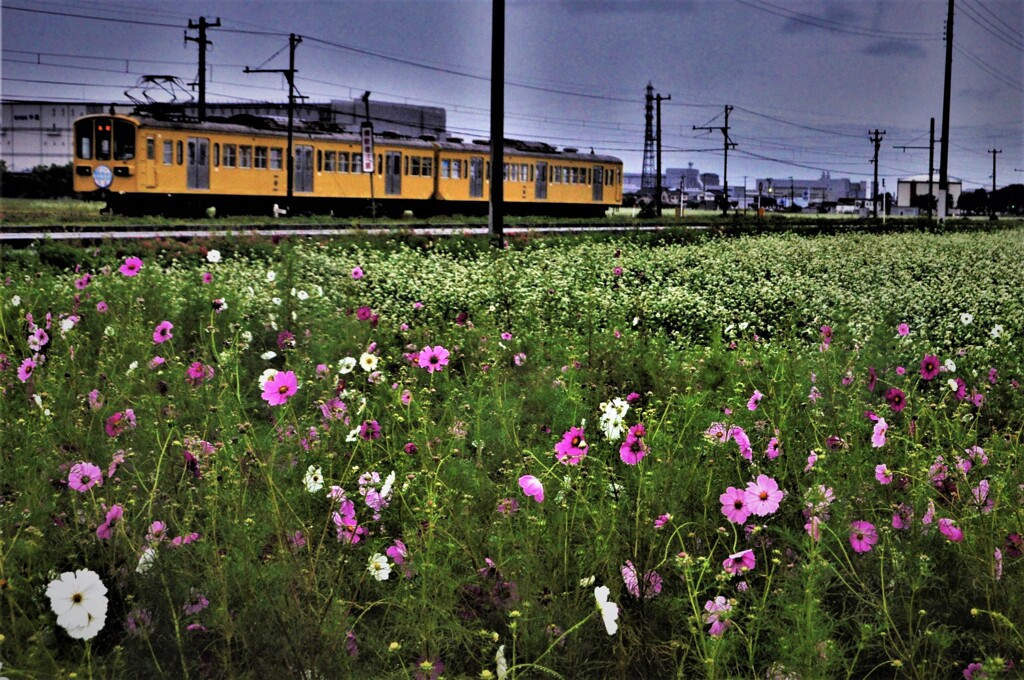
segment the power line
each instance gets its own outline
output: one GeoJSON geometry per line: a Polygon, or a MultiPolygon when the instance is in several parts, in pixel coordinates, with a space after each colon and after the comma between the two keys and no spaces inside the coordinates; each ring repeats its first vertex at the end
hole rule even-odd
{"type": "Polygon", "coordinates": [[[965,3],[969,0],[962,0],[960,8],[966,18],[967,18],[985,31],[1005,44],[1019,51],[1024,52],[1024,45],[999,26],[980,14],[980,13],[970,5],[965,3]]]}
{"type": "Polygon", "coordinates": [[[756,2],[749,0],[734,0],[734,1],[751,8],[803,24],[837,32],[870,37],[922,41],[939,40],[939,35],[934,32],[912,31],[894,31],[870,28],[817,17],[776,5],[763,0],[756,2]]]}

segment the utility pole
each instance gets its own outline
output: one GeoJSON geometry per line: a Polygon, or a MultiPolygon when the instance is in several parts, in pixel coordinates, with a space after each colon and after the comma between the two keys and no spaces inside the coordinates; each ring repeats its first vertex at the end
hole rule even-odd
{"type": "Polygon", "coordinates": [[[894,145],[894,148],[901,149],[905,152],[908,149],[923,149],[927,148],[929,151],[929,167],[928,180],[929,190],[928,194],[929,198],[927,208],[927,217],[931,221],[933,208],[931,204],[935,201],[933,188],[934,174],[934,156],[935,134],[935,120],[933,116],[930,120],[930,132],[929,147],[919,146],[894,145]]]}
{"type": "Polygon", "coordinates": [[[189,84],[194,87],[198,84],[199,97],[198,112],[198,118],[200,122],[204,121],[206,116],[206,48],[213,43],[206,38],[206,29],[221,26],[219,16],[213,24],[208,23],[202,15],[196,23],[189,19],[188,30],[199,29],[198,37],[190,37],[186,31],[184,38],[185,42],[197,42],[199,50],[198,75],[197,82],[189,84]]]}
{"type": "Polygon", "coordinates": [[[662,179],[663,175],[662,164],[662,137],[661,114],[661,102],[671,100],[671,95],[663,96],[659,93],[655,98],[657,114],[656,133],[657,156],[656,181],[656,199],[655,203],[656,209],[656,216],[661,218],[662,210],[662,179]]]}
{"type": "Polygon", "coordinates": [[[504,93],[505,77],[504,73],[505,59],[505,0],[493,0],[492,9],[492,35],[490,108],[491,158],[490,197],[489,212],[489,231],[493,244],[499,248],[503,245],[504,161],[504,93]]]}
{"type": "Polygon", "coordinates": [[[297,45],[302,42],[301,37],[293,33],[289,37],[289,69],[251,69],[245,66],[244,73],[280,73],[285,75],[289,86],[288,105],[287,146],[287,161],[286,165],[287,181],[287,209],[290,210],[293,197],[294,171],[294,160],[293,145],[295,102],[296,98],[295,91],[294,77],[297,72],[295,68],[295,52],[297,45]]]}
{"type": "Polygon", "coordinates": [[[869,131],[870,138],[874,145],[874,157],[872,162],[874,167],[873,202],[873,218],[877,219],[878,185],[878,158],[881,139],[882,135],[886,134],[885,130],[879,131],[877,128],[873,131],[869,131]]]}
{"type": "Polygon", "coordinates": [[[942,220],[946,217],[948,198],[948,160],[950,139],[949,137],[950,117],[951,79],[953,44],[954,0],[948,0],[948,5],[945,35],[946,47],[944,84],[943,113],[941,137],[942,145],[940,159],[939,191],[941,196],[938,218],[942,220]]]}
{"type": "Polygon", "coordinates": [[[705,130],[709,131],[720,130],[723,135],[724,160],[723,179],[724,200],[723,201],[723,215],[728,213],[729,204],[728,181],[728,150],[737,146],[729,137],[729,116],[734,107],[730,105],[725,105],[725,122],[723,126],[714,127],[700,126],[693,126],[693,130],[705,130]]]}
{"type": "Polygon", "coordinates": [[[992,193],[989,200],[990,210],[990,219],[995,220],[996,219],[994,203],[994,194],[996,190],[996,155],[1003,152],[994,148],[987,151],[992,154],[993,162],[993,166],[992,177],[993,181],[992,188],[992,193]]]}

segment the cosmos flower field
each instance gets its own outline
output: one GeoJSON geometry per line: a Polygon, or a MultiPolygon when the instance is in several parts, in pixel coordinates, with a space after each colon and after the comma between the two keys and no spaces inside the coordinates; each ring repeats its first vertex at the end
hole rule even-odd
{"type": "Polygon", "coordinates": [[[35,248],[3,253],[0,336],[0,676],[11,678],[598,678],[1010,678],[1024,668],[1024,267],[1024,229],[965,232],[682,239],[666,237],[518,241],[496,250],[456,238],[334,242],[229,240],[35,248]]]}

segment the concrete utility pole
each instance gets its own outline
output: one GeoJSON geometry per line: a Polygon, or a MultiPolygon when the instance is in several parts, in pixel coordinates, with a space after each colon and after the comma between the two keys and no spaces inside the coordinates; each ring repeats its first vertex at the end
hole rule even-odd
{"type": "Polygon", "coordinates": [[[505,0],[493,0],[492,9],[492,32],[490,110],[491,154],[490,198],[489,209],[489,232],[493,244],[501,248],[503,244],[504,161],[504,127],[503,123],[504,105],[505,15],[505,0]]]}
{"type": "Polygon", "coordinates": [[[287,208],[290,212],[293,197],[294,171],[294,160],[293,145],[295,102],[296,98],[294,81],[296,72],[295,65],[295,52],[297,45],[302,42],[301,37],[293,33],[289,37],[289,69],[251,69],[245,66],[244,73],[280,73],[285,75],[289,86],[288,107],[287,142],[287,160],[286,164],[287,182],[287,208]]]}
{"type": "Polygon", "coordinates": [[[927,209],[927,217],[931,221],[933,208],[931,204],[935,201],[933,188],[934,172],[934,156],[935,134],[935,120],[933,116],[930,120],[930,132],[929,147],[919,146],[894,145],[894,148],[905,150],[910,149],[923,149],[927,148],[929,151],[929,167],[928,178],[929,190],[928,194],[929,198],[927,209]]]}
{"type": "Polygon", "coordinates": [[[948,156],[950,140],[949,136],[950,118],[951,76],[953,45],[954,0],[948,0],[948,5],[945,35],[946,47],[946,53],[944,83],[943,113],[941,139],[942,143],[940,161],[939,190],[940,194],[938,218],[942,220],[946,217],[948,198],[948,156]]]}
{"type": "Polygon", "coordinates": [[[876,129],[867,133],[873,136],[870,138],[874,145],[874,157],[872,162],[874,167],[873,202],[873,218],[877,219],[878,185],[878,158],[881,139],[882,135],[886,134],[885,130],[880,131],[876,129]]]}
{"type": "Polygon", "coordinates": [[[206,29],[222,26],[218,17],[213,24],[208,23],[203,15],[196,24],[189,20],[188,30],[199,29],[198,37],[191,37],[185,32],[184,42],[197,42],[199,50],[198,75],[197,83],[190,83],[193,87],[198,84],[199,97],[198,110],[198,118],[200,122],[204,121],[206,116],[206,48],[213,43],[206,38],[206,29]]]}
{"type": "Polygon", "coordinates": [[[993,161],[993,165],[992,178],[993,182],[992,187],[992,195],[990,195],[989,203],[990,207],[990,219],[996,219],[994,203],[994,194],[996,190],[996,155],[1003,152],[999,150],[993,148],[987,152],[992,153],[993,161]]]}
{"type": "Polygon", "coordinates": [[[694,130],[705,130],[709,131],[720,130],[723,135],[724,160],[723,177],[723,188],[724,192],[723,211],[723,215],[728,214],[729,204],[728,181],[728,150],[737,146],[730,138],[728,133],[729,129],[729,116],[734,107],[730,105],[725,105],[725,122],[723,126],[714,127],[702,126],[692,126],[694,130]]]}
{"type": "Polygon", "coordinates": [[[655,187],[656,199],[655,203],[656,209],[656,215],[661,218],[662,210],[662,179],[663,175],[662,164],[662,137],[661,114],[661,102],[671,100],[671,95],[663,96],[659,93],[655,98],[657,114],[656,131],[657,158],[656,165],[656,189],[655,187]]]}

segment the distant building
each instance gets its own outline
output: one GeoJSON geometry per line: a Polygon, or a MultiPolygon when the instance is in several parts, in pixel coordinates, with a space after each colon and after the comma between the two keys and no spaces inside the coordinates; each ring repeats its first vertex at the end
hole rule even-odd
{"type": "MultiPolygon", "coordinates": [[[[927,213],[929,189],[929,175],[923,174],[898,179],[896,197],[896,206],[900,208],[917,207],[920,213],[927,213]]],[[[954,215],[962,191],[962,180],[952,177],[948,177],[948,189],[949,199],[946,203],[949,207],[947,212],[954,215]]],[[[939,191],[939,175],[935,173],[932,177],[931,191],[935,199],[932,206],[937,206],[939,191]]]]}
{"type": "MultiPolygon", "coordinates": [[[[759,178],[755,180],[756,190],[763,196],[768,196],[776,200],[779,206],[797,205],[803,207],[814,205],[832,205],[852,199],[864,199],[867,195],[867,181],[856,182],[846,178],[832,178],[828,172],[823,172],[820,178],[815,180],[784,177],[759,178]]],[[[755,199],[757,194],[753,192],[755,199]]]]}
{"type": "MultiPolygon", "coordinates": [[[[6,163],[8,169],[15,172],[28,171],[39,165],[63,165],[72,161],[72,123],[80,116],[106,112],[113,108],[116,113],[129,114],[136,108],[132,104],[76,103],[41,101],[3,101],[0,119],[0,159],[6,163]]],[[[370,100],[370,114],[376,132],[390,132],[411,137],[430,136],[443,140],[446,135],[446,109],[370,100]]],[[[351,131],[357,131],[364,117],[365,107],[361,100],[334,100],[328,103],[310,103],[296,105],[295,119],[340,126],[351,131]]],[[[227,117],[238,114],[283,117],[287,116],[287,105],[279,103],[207,103],[207,117],[227,117]]],[[[186,116],[198,117],[198,103],[186,101],[175,108],[186,116]]]]}

